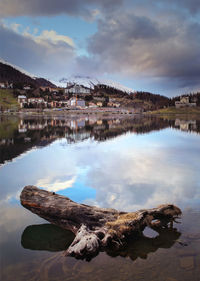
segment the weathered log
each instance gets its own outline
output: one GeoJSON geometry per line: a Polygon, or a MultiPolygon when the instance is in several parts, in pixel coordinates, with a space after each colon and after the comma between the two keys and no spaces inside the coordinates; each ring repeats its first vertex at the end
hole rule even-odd
{"type": "Polygon", "coordinates": [[[136,212],[127,213],[118,211],[114,209],[100,208],[83,204],[79,204],[74,202],[68,198],[57,194],[40,189],[34,186],[25,186],[20,197],[21,203],[24,207],[43,218],[54,224],[71,231],[75,234],[75,239],[66,251],[66,255],[74,256],[78,258],[84,258],[89,259],[97,254],[102,248],[114,247],[118,249],[124,246],[128,237],[136,237],[141,236],[145,226],[152,227],[153,229],[171,226],[176,219],[180,217],[181,211],[178,207],[169,204],[161,205],[156,208],[150,209],[140,210],[136,212]]]}

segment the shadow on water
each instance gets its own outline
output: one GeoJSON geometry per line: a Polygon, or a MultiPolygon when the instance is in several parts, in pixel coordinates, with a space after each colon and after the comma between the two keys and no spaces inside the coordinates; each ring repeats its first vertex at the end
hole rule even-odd
{"type": "MultiPolygon", "coordinates": [[[[41,250],[57,252],[58,251],[65,251],[70,245],[75,237],[73,233],[67,230],[62,229],[54,225],[50,224],[43,224],[39,225],[32,225],[27,227],[24,231],[21,238],[21,242],[22,246],[26,249],[35,250],[41,250]]],[[[157,233],[156,237],[152,237],[143,236],[136,240],[132,237],[128,240],[126,246],[119,250],[113,249],[106,249],[105,252],[110,256],[115,257],[119,256],[124,257],[128,257],[132,260],[136,260],[138,258],[146,259],[149,254],[153,253],[162,248],[167,249],[171,248],[174,245],[181,235],[176,228],[164,228],[162,229],[156,229],[157,233]]]]}
{"type": "Polygon", "coordinates": [[[26,228],[23,233],[21,239],[21,243],[23,247],[23,248],[27,249],[36,250],[44,250],[53,252],[62,251],[63,251],[69,247],[69,246],[72,242],[74,238],[75,237],[73,233],[67,230],[62,229],[57,226],[50,224],[42,224],[40,225],[31,225],[27,227],[26,228]]]}
{"type": "Polygon", "coordinates": [[[181,235],[181,233],[175,228],[164,228],[160,229],[156,229],[158,235],[155,237],[150,238],[152,237],[143,236],[140,238],[134,241],[133,237],[129,239],[129,240],[125,248],[117,252],[118,251],[107,251],[107,254],[113,257],[119,256],[124,257],[128,257],[132,260],[136,260],[138,258],[147,259],[148,255],[155,252],[160,249],[168,249],[172,247],[177,241],[181,235]]]}

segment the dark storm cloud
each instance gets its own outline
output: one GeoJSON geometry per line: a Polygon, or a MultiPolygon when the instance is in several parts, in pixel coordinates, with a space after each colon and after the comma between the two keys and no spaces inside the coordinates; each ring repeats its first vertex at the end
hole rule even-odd
{"type": "Polygon", "coordinates": [[[192,13],[196,13],[200,11],[200,1],[198,0],[170,0],[169,3],[170,4],[176,4],[179,9],[181,9],[181,7],[185,8],[186,9],[192,13]]]}
{"type": "Polygon", "coordinates": [[[92,69],[96,69],[100,73],[120,73],[131,77],[135,76],[142,77],[157,77],[175,79],[180,85],[184,86],[190,83],[199,83],[200,69],[200,24],[185,20],[177,20],[166,22],[142,16],[137,16],[132,12],[118,13],[120,12],[108,15],[103,19],[99,20],[97,33],[92,36],[88,41],[88,50],[90,54],[90,58],[79,58],[79,63],[83,63],[82,68],[88,68],[88,64],[92,69]]]}
{"type": "Polygon", "coordinates": [[[198,0],[156,0],[158,1],[152,0],[133,0],[135,1],[130,1],[134,7],[136,7],[140,6],[148,8],[149,10],[153,10],[156,9],[162,11],[160,10],[165,10],[167,9],[173,11],[171,10],[175,10],[179,13],[181,11],[185,11],[192,14],[197,14],[200,10],[200,1],[198,0]]]}
{"type": "Polygon", "coordinates": [[[101,9],[105,12],[106,11],[110,11],[119,6],[123,3],[128,3],[135,7],[142,5],[148,7],[152,9],[155,7],[162,9],[168,8],[173,9],[184,9],[191,13],[196,13],[200,11],[200,0],[160,0],[156,1],[152,0],[130,0],[132,1],[118,0],[61,0],[57,1],[53,0],[6,0],[1,0],[0,5],[0,16],[4,17],[13,16],[44,16],[55,15],[65,13],[69,15],[78,15],[83,16],[89,18],[93,17],[93,11],[97,8],[101,9]]]}
{"type": "Polygon", "coordinates": [[[62,76],[64,71],[66,71],[68,64],[74,56],[74,48],[65,42],[61,40],[57,40],[56,34],[53,33],[54,37],[50,38],[51,32],[46,34],[45,32],[40,36],[34,37],[28,34],[21,35],[8,28],[4,25],[0,23],[0,36],[1,40],[0,49],[0,57],[7,61],[19,66],[32,73],[47,77],[53,79],[55,74],[62,76]]]}
{"type": "Polygon", "coordinates": [[[61,0],[57,1],[53,0],[12,0],[4,0],[0,2],[0,16],[4,17],[13,16],[23,16],[27,15],[32,16],[47,16],[60,14],[79,15],[89,18],[93,17],[93,11],[97,8],[105,9],[108,10],[112,9],[120,4],[124,0],[72,0],[74,1],[68,0],[61,0]]]}

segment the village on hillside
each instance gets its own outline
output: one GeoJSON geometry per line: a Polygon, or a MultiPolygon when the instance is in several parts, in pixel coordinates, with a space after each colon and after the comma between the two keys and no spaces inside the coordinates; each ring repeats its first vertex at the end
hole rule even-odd
{"type": "Polygon", "coordinates": [[[37,112],[41,111],[45,112],[58,111],[77,110],[97,112],[107,111],[112,112],[120,111],[127,113],[137,113],[150,112],[162,109],[166,110],[173,107],[177,110],[187,108],[195,108],[199,106],[200,102],[200,96],[198,93],[195,95],[183,95],[178,97],[170,98],[163,96],[145,92],[136,92],[128,93],[119,89],[103,84],[97,84],[90,87],[74,82],[67,82],[65,87],[58,87],[52,84],[54,86],[38,86],[31,84],[19,82],[18,83],[0,82],[0,92],[5,94],[2,99],[4,101],[0,103],[0,112],[8,112],[13,111],[6,106],[6,103],[10,104],[7,98],[8,94],[12,94],[16,102],[14,111],[27,112],[37,112]]]}
{"type": "Polygon", "coordinates": [[[52,110],[65,110],[74,109],[72,110],[81,109],[89,109],[112,108],[116,108],[125,107],[125,97],[128,97],[128,94],[119,90],[111,88],[105,85],[98,85],[90,88],[83,85],[68,82],[65,88],[57,87],[44,86],[36,87],[27,84],[23,85],[17,85],[6,83],[0,83],[0,89],[12,89],[15,97],[16,97],[21,111],[31,109],[40,109],[44,111],[52,110]]]}

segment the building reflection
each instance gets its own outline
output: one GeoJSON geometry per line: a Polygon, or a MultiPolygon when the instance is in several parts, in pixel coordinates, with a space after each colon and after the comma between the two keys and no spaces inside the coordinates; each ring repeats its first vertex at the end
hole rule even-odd
{"type": "Polygon", "coordinates": [[[96,115],[76,117],[64,117],[56,116],[47,118],[43,117],[26,117],[18,119],[4,116],[0,117],[0,162],[1,164],[8,160],[11,160],[17,156],[35,146],[45,146],[60,138],[65,138],[68,143],[75,143],[90,139],[97,141],[105,141],[129,132],[137,134],[144,134],[152,131],[161,130],[168,127],[174,128],[188,132],[200,132],[200,121],[196,120],[185,120],[177,118],[173,120],[164,119],[153,116],[136,116],[131,118],[118,116],[100,117],[96,115]]]}
{"type": "Polygon", "coordinates": [[[195,120],[182,120],[177,118],[175,121],[175,128],[177,128],[183,131],[189,132],[193,131],[197,131],[197,121],[195,120]]]}

